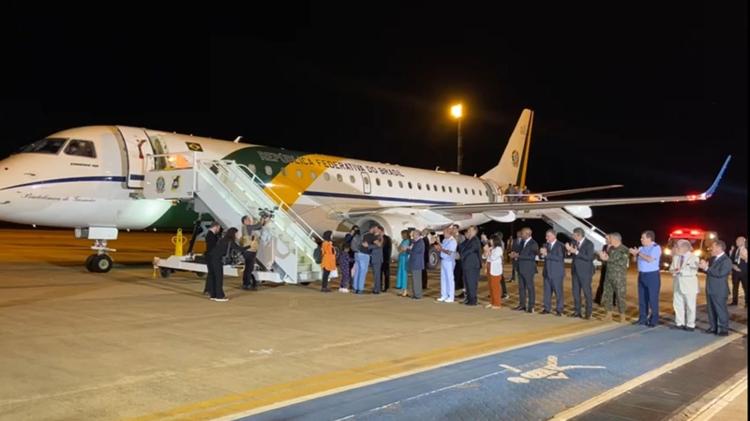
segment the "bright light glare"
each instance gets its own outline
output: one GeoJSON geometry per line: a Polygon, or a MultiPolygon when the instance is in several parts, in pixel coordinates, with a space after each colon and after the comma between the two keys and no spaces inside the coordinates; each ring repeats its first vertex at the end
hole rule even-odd
{"type": "Polygon", "coordinates": [[[462,104],[455,104],[457,105],[453,105],[450,109],[451,115],[455,118],[461,118],[463,115],[462,104]]]}

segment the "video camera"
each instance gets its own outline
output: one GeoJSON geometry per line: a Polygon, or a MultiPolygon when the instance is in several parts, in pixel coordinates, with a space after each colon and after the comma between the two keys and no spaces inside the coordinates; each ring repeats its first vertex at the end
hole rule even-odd
{"type": "Polygon", "coordinates": [[[259,217],[262,219],[272,219],[276,210],[278,210],[278,206],[273,208],[259,208],[259,217]]]}

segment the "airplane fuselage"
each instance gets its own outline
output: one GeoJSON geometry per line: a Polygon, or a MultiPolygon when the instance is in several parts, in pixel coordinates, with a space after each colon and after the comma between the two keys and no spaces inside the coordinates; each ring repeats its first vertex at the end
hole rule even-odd
{"type": "Polygon", "coordinates": [[[15,154],[0,162],[0,219],[13,223],[59,227],[78,227],[101,226],[122,229],[167,229],[191,226],[197,216],[186,203],[144,199],[141,192],[147,160],[154,154],[193,153],[196,159],[229,159],[246,165],[264,181],[266,189],[270,189],[318,231],[343,231],[342,222],[361,223],[369,221],[382,223],[390,235],[409,227],[440,227],[452,222],[479,224],[491,220],[486,215],[466,213],[460,221],[450,221],[431,213],[401,207],[425,205],[483,203],[503,201],[498,187],[494,181],[463,175],[319,154],[310,154],[277,148],[121,126],[93,126],[66,130],[49,136],[46,144],[37,151],[15,154]],[[364,208],[394,208],[393,214],[383,213],[373,217],[348,218],[349,212],[364,208]],[[83,154],[78,147],[82,141],[91,142],[83,154]]]}

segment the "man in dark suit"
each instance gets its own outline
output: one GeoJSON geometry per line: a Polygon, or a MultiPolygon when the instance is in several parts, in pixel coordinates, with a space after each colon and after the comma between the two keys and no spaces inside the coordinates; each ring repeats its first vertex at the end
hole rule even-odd
{"type": "Polygon", "coordinates": [[[738,305],[738,296],[740,283],[742,285],[745,301],[745,308],[748,304],[748,273],[747,262],[741,259],[742,250],[746,248],[746,239],[743,235],[736,238],[735,246],[731,250],[729,254],[733,264],[732,271],[732,299],[730,305],[738,305]]]}
{"type": "Polygon", "coordinates": [[[422,290],[427,289],[428,285],[428,273],[427,269],[429,266],[429,255],[431,248],[430,232],[427,228],[422,231],[422,240],[424,244],[424,262],[422,274],[422,290]]]}
{"type": "Polygon", "coordinates": [[[518,259],[513,257],[513,253],[519,253],[523,247],[523,240],[521,237],[521,230],[516,232],[516,237],[512,242],[510,251],[511,253],[512,271],[510,280],[511,282],[517,279],[518,269],[518,259]]]}
{"type": "Polygon", "coordinates": [[[382,292],[386,292],[390,286],[390,269],[392,257],[391,258],[392,249],[392,245],[391,236],[386,235],[384,231],[382,235],[383,239],[383,254],[382,275],[382,279],[383,285],[382,292]]]}
{"type": "Polygon", "coordinates": [[[546,243],[540,250],[540,254],[544,261],[543,277],[544,279],[544,309],[542,314],[549,314],[551,311],[551,296],[554,291],[556,298],[556,308],[555,315],[561,316],[564,305],[563,284],[564,274],[564,248],[561,242],[557,241],[556,233],[552,228],[546,231],[546,243]]]}
{"type": "Polygon", "coordinates": [[[412,274],[412,299],[421,299],[422,295],[422,276],[424,268],[424,256],[425,250],[424,243],[422,240],[420,230],[413,230],[410,235],[411,235],[412,242],[409,248],[409,262],[408,260],[409,269],[412,274]]]}
{"type": "Polygon", "coordinates": [[[459,247],[458,253],[461,257],[465,292],[466,294],[466,305],[477,306],[477,292],[479,275],[481,267],[481,244],[477,234],[477,228],[471,225],[466,232],[466,239],[459,247]]]}
{"type": "Polygon", "coordinates": [[[573,317],[582,317],[586,319],[590,319],[592,312],[592,279],[594,271],[594,247],[592,241],[585,239],[583,228],[575,228],[573,232],[574,244],[569,243],[565,246],[567,251],[572,257],[572,286],[575,310],[573,317]],[[581,312],[581,291],[586,301],[585,316],[581,312]]]}
{"type": "Polygon", "coordinates": [[[725,253],[726,244],[721,240],[716,240],[712,246],[711,253],[713,257],[709,261],[701,260],[699,268],[706,272],[706,297],[710,327],[706,331],[706,333],[713,333],[722,336],[728,336],[728,320],[729,318],[727,304],[728,292],[728,278],[732,269],[732,261],[725,253]]]}
{"type": "Polygon", "coordinates": [[[521,241],[518,252],[513,252],[511,256],[517,260],[517,268],[519,295],[519,305],[514,310],[523,310],[533,314],[535,302],[535,292],[534,277],[537,272],[536,263],[536,258],[539,252],[539,247],[535,240],[531,238],[532,230],[525,226],[521,231],[521,241]]]}
{"type": "MultiPolygon", "coordinates": [[[[218,222],[212,222],[209,228],[205,238],[206,246],[206,250],[203,256],[206,258],[206,262],[208,265],[207,257],[214,248],[220,238],[220,232],[221,228],[218,222]]],[[[203,293],[206,295],[210,295],[210,286],[213,282],[212,278],[212,274],[209,272],[206,277],[206,280],[203,293]]]]}

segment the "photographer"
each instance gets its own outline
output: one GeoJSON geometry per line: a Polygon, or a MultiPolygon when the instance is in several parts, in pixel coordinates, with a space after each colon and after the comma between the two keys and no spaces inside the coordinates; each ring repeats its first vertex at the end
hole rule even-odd
{"type": "Polygon", "coordinates": [[[242,217],[241,245],[245,249],[242,254],[245,262],[245,267],[243,271],[242,282],[242,289],[257,290],[257,282],[252,274],[255,264],[256,256],[258,249],[258,237],[255,232],[259,230],[269,221],[270,216],[261,212],[261,219],[259,223],[255,224],[253,218],[248,215],[242,217]]]}

